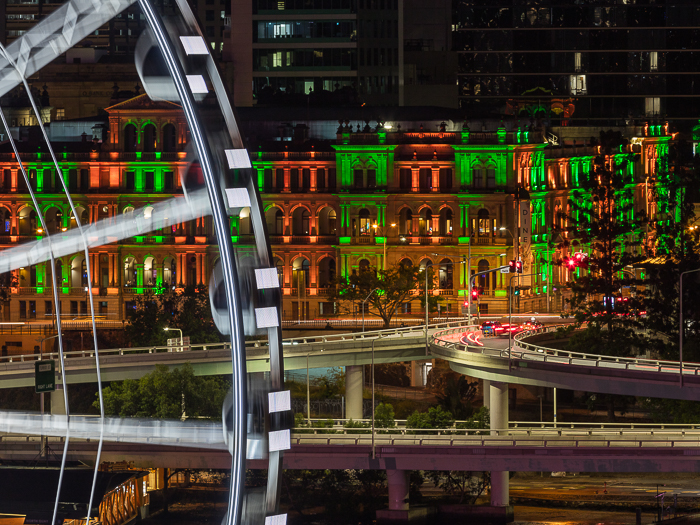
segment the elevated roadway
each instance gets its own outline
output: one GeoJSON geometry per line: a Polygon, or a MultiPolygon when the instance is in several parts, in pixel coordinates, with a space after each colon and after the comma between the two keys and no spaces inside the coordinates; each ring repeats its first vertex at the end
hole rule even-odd
{"type": "MultiPolygon", "coordinates": [[[[426,359],[426,340],[424,328],[420,326],[374,331],[292,338],[284,340],[284,366],[286,370],[340,366],[352,366],[372,363],[372,342],[375,347],[374,362],[378,364],[426,359]]],[[[176,367],[188,362],[193,366],[197,375],[212,375],[231,374],[230,350],[228,344],[206,344],[200,345],[104,349],[100,349],[102,381],[137,379],[153,371],[157,363],[176,367]]],[[[34,363],[39,357],[35,354],[0,357],[0,388],[14,388],[34,385],[34,363]]],[[[97,382],[93,351],[66,352],[66,377],[69,384],[97,382]]],[[[269,372],[270,358],[266,343],[250,341],[246,344],[247,372],[269,372]]],[[[444,323],[430,326],[429,335],[444,329],[461,323],[444,323]]],[[[57,354],[43,353],[45,359],[59,359],[57,354]]]]}
{"type": "Polygon", "coordinates": [[[700,365],[693,363],[683,363],[683,385],[681,386],[679,362],[636,358],[610,357],[551,349],[526,342],[527,337],[537,333],[552,331],[557,327],[550,327],[515,335],[513,343],[513,351],[508,352],[508,338],[491,338],[484,340],[484,346],[470,344],[465,335],[470,329],[464,326],[436,332],[431,339],[431,356],[447,360],[454,371],[473,377],[495,382],[512,383],[614,394],[687,400],[700,400],[700,365]]]}

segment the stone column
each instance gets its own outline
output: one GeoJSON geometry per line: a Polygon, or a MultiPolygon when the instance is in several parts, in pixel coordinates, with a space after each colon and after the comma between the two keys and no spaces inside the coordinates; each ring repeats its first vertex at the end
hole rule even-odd
{"type": "MultiPolygon", "coordinates": [[[[497,435],[500,433],[495,429],[505,429],[508,425],[508,384],[506,383],[491,381],[489,387],[490,403],[490,423],[491,435],[497,435]]],[[[491,506],[509,506],[509,471],[491,471],[491,506]]]]}
{"type": "Polygon", "coordinates": [[[411,191],[417,194],[420,190],[420,183],[419,168],[413,168],[412,166],[412,186],[411,191]]]}
{"type": "Polygon", "coordinates": [[[409,511],[409,477],[410,471],[404,470],[386,470],[387,477],[389,501],[389,510],[398,511],[409,511]]]}
{"type": "Polygon", "coordinates": [[[440,168],[438,167],[433,167],[431,171],[432,171],[431,176],[432,174],[432,185],[431,190],[434,194],[440,191],[439,180],[440,168]]]}
{"type": "Polygon", "coordinates": [[[364,371],[362,365],[351,365],[345,367],[346,411],[346,419],[358,420],[363,418],[363,401],[364,371]]]}
{"type": "Polygon", "coordinates": [[[57,379],[56,390],[50,393],[51,399],[51,415],[66,415],[66,409],[62,386],[58,384],[58,377],[57,379]]]}

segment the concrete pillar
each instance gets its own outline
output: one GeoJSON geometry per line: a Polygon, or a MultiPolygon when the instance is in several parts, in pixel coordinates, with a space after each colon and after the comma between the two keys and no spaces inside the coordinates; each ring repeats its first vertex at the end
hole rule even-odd
{"type": "Polygon", "coordinates": [[[66,415],[66,410],[63,389],[58,387],[61,386],[57,384],[56,387],[57,387],[55,391],[50,393],[51,399],[51,415],[66,415]]]}
{"type": "Polygon", "coordinates": [[[389,510],[400,511],[405,511],[409,510],[409,477],[410,471],[404,470],[386,470],[387,477],[389,501],[389,510]]]}
{"type": "MultiPolygon", "coordinates": [[[[490,381],[489,387],[490,423],[491,435],[498,435],[497,429],[505,429],[508,425],[508,383],[490,381]]],[[[509,471],[491,471],[491,506],[509,506],[509,471]]]]}
{"type": "Polygon", "coordinates": [[[423,387],[422,367],[423,363],[422,361],[410,361],[410,387],[423,387]]]}
{"type": "Polygon", "coordinates": [[[490,410],[491,406],[490,399],[490,389],[491,381],[487,380],[483,380],[483,402],[484,406],[490,410]]]}
{"type": "Polygon", "coordinates": [[[363,399],[364,377],[364,370],[362,365],[345,366],[346,411],[346,419],[358,420],[363,418],[363,399]]]}

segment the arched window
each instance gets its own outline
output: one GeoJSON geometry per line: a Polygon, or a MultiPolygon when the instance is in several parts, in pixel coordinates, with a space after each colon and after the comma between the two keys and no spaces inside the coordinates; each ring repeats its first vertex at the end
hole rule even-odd
{"type": "Polygon", "coordinates": [[[292,219],[292,235],[305,236],[310,235],[310,225],[309,221],[310,217],[309,211],[303,207],[299,207],[294,210],[292,219]]]}
{"type": "Polygon", "coordinates": [[[136,127],[132,124],[127,124],[124,129],[124,152],[135,152],[137,147],[137,131],[136,127]]]}
{"type": "Polygon", "coordinates": [[[250,215],[250,209],[251,208],[247,207],[242,209],[239,215],[239,235],[250,235],[253,233],[252,231],[250,215]]]}
{"type": "Polygon", "coordinates": [[[424,258],[424,259],[420,261],[419,267],[421,271],[425,271],[427,265],[432,265],[432,260],[429,258],[424,258]]]}
{"type": "Polygon", "coordinates": [[[318,221],[319,235],[336,235],[337,231],[336,220],[336,213],[334,209],[329,206],[325,206],[318,214],[318,221]]]}
{"type": "Polygon", "coordinates": [[[309,274],[310,264],[307,258],[299,257],[293,261],[292,266],[293,273],[292,278],[292,286],[295,288],[306,288],[309,286],[310,276],[309,274]]]}
{"type": "Polygon", "coordinates": [[[419,220],[419,236],[428,236],[432,235],[433,226],[432,223],[432,209],[426,207],[421,210],[419,220]]]}
{"type": "Polygon", "coordinates": [[[438,281],[440,289],[447,289],[449,290],[453,288],[453,270],[454,266],[449,259],[445,258],[440,262],[438,274],[438,281]]]}
{"type": "Polygon", "coordinates": [[[284,235],[284,216],[282,210],[276,207],[273,207],[268,209],[265,213],[268,231],[268,234],[273,235],[284,235]]]}
{"type": "Polygon", "coordinates": [[[412,266],[413,265],[412,261],[408,258],[404,258],[399,261],[399,265],[407,268],[412,266]]]}
{"type": "Polygon", "coordinates": [[[37,215],[34,209],[29,207],[26,207],[19,211],[19,235],[35,235],[37,227],[37,215]]]}
{"type": "Polygon", "coordinates": [[[127,257],[124,261],[124,274],[123,287],[135,287],[137,284],[137,276],[136,261],[134,257],[127,257]]]}
{"type": "Polygon", "coordinates": [[[0,235],[10,235],[11,231],[11,214],[9,210],[3,207],[4,208],[0,208],[0,235]]]}
{"type": "MultiPolygon", "coordinates": [[[[487,291],[489,288],[489,283],[488,274],[478,276],[478,287],[483,288],[484,291],[487,291]]],[[[478,273],[484,272],[489,270],[490,268],[488,261],[483,259],[478,262],[478,273]]]]}
{"type": "Polygon", "coordinates": [[[331,282],[335,279],[336,271],[336,266],[335,259],[331,257],[326,257],[320,261],[319,266],[319,287],[325,288],[329,286],[331,282]]]}
{"type": "Polygon", "coordinates": [[[276,269],[280,287],[284,287],[284,264],[282,260],[278,257],[275,257],[274,261],[274,265],[276,269]]]}
{"type": "Polygon", "coordinates": [[[412,212],[410,208],[403,208],[399,214],[399,233],[403,235],[410,235],[412,232],[412,212]]]}
{"type": "Polygon", "coordinates": [[[453,231],[453,214],[451,208],[443,208],[440,213],[440,217],[439,226],[441,236],[451,236],[453,231]]]}
{"type": "Polygon", "coordinates": [[[370,262],[366,259],[360,259],[358,263],[359,270],[360,272],[369,271],[370,267],[370,262]]]}
{"type": "Polygon", "coordinates": [[[143,129],[143,152],[152,152],[156,151],[157,142],[156,133],[156,127],[152,124],[147,124],[143,129]]]}

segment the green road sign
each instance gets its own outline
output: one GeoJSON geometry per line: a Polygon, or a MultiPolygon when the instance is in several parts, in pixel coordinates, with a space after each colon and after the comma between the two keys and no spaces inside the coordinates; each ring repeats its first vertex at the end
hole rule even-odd
{"type": "Polygon", "coordinates": [[[35,393],[52,392],[56,390],[55,373],[55,360],[43,360],[35,362],[35,393]]]}

